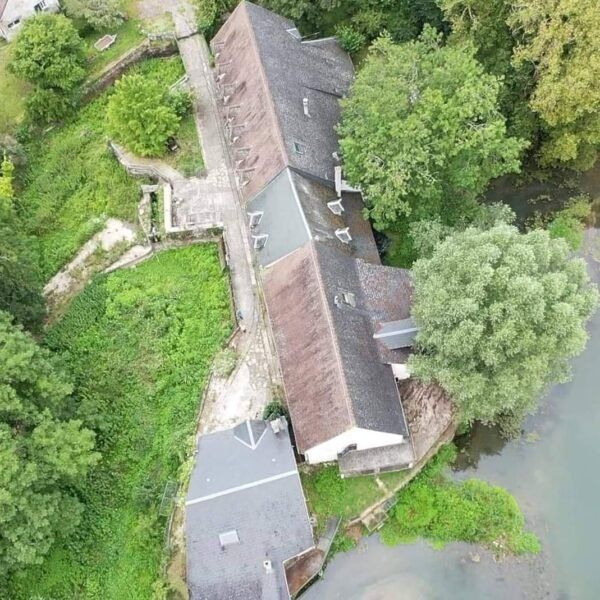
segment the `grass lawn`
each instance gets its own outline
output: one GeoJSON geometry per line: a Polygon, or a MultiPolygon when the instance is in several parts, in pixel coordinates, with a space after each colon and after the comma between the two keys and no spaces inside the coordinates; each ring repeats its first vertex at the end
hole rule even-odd
{"type": "Polygon", "coordinates": [[[97,446],[103,456],[99,464],[77,490],[86,508],[78,534],[55,547],[43,565],[29,570],[13,582],[10,597],[17,600],[39,597],[54,599],[148,600],[153,597],[153,584],[159,579],[167,517],[158,514],[166,482],[177,480],[194,432],[201,394],[206,382],[211,361],[231,332],[228,280],[219,263],[216,245],[196,245],[164,252],[135,268],[96,278],[74,301],[65,316],[47,334],[46,343],[60,358],[75,380],[75,414],[97,432],[97,446]]]}
{"type": "MultiPolygon", "coordinates": [[[[29,160],[18,195],[19,210],[25,227],[36,239],[39,248],[40,264],[43,275],[47,280],[76,254],[81,245],[102,228],[108,216],[135,222],[140,182],[129,176],[108,150],[105,117],[109,90],[79,111],[69,123],[31,142],[27,147],[29,160]]],[[[159,79],[167,85],[177,80],[184,71],[179,56],[166,59],[154,59],[143,62],[135,68],[146,77],[159,79]]]]}
{"type": "Polygon", "coordinates": [[[23,101],[28,89],[28,85],[7,72],[7,66],[9,62],[9,57],[10,47],[6,44],[0,44],[0,134],[12,132],[23,116],[24,108],[23,101]]]}
{"type": "Polygon", "coordinates": [[[179,131],[176,137],[179,148],[175,153],[167,152],[163,158],[169,164],[176,169],[186,177],[197,176],[202,175],[204,168],[204,164],[202,152],[194,119],[192,114],[188,114],[182,119],[179,131]]]}
{"type": "Polygon", "coordinates": [[[88,78],[92,79],[102,71],[107,66],[129,50],[138,45],[143,41],[145,37],[141,30],[141,22],[134,18],[129,18],[120,26],[111,30],[95,31],[87,33],[83,37],[87,47],[88,67],[89,71],[88,78]],[[107,34],[114,35],[116,34],[117,38],[110,48],[101,52],[95,49],[94,45],[102,36],[107,34]]]}

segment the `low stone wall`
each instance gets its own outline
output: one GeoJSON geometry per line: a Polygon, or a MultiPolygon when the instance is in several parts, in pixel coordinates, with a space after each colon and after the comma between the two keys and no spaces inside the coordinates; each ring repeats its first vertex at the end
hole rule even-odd
{"type": "Polygon", "coordinates": [[[178,53],[178,49],[175,40],[163,40],[157,41],[146,39],[142,43],[128,51],[113,63],[109,65],[93,80],[85,85],[84,89],[83,98],[85,102],[90,101],[110,86],[131,66],[148,58],[155,58],[172,56],[178,53]]]}

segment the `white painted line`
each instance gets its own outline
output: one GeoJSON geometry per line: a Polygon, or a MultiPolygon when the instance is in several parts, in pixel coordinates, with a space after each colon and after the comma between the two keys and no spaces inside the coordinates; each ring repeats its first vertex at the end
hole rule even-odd
{"type": "Polygon", "coordinates": [[[187,501],[185,506],[188,506],[206,501],[229,494],[259,486],[263,484],[278,480],[297,474],[297,470],[293,470],[273,476],[231,488],[225,490],[187,501]]]}

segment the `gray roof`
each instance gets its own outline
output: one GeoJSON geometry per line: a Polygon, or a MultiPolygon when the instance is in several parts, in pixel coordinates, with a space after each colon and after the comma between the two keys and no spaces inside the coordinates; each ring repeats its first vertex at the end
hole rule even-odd
{"type": "Polygon", "coordinates": [[[408,442],[363,450],[352,450],[340,455],[338,459],[338,463],[341,474],[345,476],[363,475],[382,472],[404,470],[402,469],[411,468],[414,462],[414,454],[409,440],[408,442]]]}
{"type": "Polygon", "coordinates": [[[329,245],[348,255],[378,264],[379,256],[370,224],[363,216],[363,204],[360,194],[352,193],[344,193],[342,199],[343,213],[339,215],[334,214],[327,205],[331,202],[336,202],[338,198],[334,190],[287,167],[259,193],[252,198],[247,207],[248,212],[259,212],[263,214],[258,225],[252,229],[252,234],[256,236],[268,234],[269,238],[266,244],[257,254],[261,266],[267,266],[299,248],[312,238],[329,245]],[[353,238],[349,243],[344,243],[336,237],[336,230],[347,228],[353,238]]]}
{"type": "Polygon", "coordinates": [[[345,254],[332,246],[312,240],[299,249],[270,266],[264,273],[265,296],[283,375],[284,385],[298,447],[304,452],[354,427],[407,436],[408,431],[392,369],[387,363],[400,362],[400,356],[387,350],[373,338],[376,324],[409,314],[412,289],[409,271],[369,263],[345,254]]]}
{"type": "Polygon", "coordinates": [[[335,128],[340,119],[339,99],[347,94],[354,77],[353,65],[349,57],[332,38],[322,40],[302,41],[289,29],[296,29],[293,22],[259,6],[246,2],[246,9],[255,37],[260,57],[268,83],[268,88],[272,97],[290,166],[322,179],[333,181],[335,161],[331,154],[338,150],[338,139],[335,128]],[[294,152],[294,142],[300,143],[305,149],[304,155],[294,152]],[[308,98],[309,118],[304,113],[303,98],[308,98]]]}
{"type": "Polygon", "coordinates": [[[191,478],[186,505],[187,578],[192,600],[277,600],[289,598],[283,562],[315,545],[287,427],[276,435],[268,423],[261,421],[246,421],[232,429],[203,436],[199,439],[195,466],[191,478]],[[270,568],[264,566],[265,561],[270,561],[270,568]]]}
{"type": "MultiPolygon", "coordinates": [[[[408,432],[394,376],[390,367],[382,361],[377,342],[373,339],[374,325],[380,315],[380,307],[373,302],[374,290],[370,289],[368,279],[361,279],[361,270],[377,270],[381,277],[391,276],[398,282],[397,274],[406,275],[406,271],[378,265],[370,265],[346,256],[323,244],[316,244],[315,248],[325,295],[331,315],[349,394],[352,402],[356,425],[360,427],[407,436],[408,432]],[[346,292],[353,293],[355,307],[340,301],[340,295],[346,292]]],[[[398,289],[389,298],[401,311],[402,291],[398,289]]]]}

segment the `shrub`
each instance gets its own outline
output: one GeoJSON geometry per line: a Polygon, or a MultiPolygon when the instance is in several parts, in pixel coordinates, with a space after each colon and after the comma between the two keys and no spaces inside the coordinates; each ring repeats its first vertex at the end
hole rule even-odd
{"type": "Polygon", "coordinates": [[[62,5],[66,13],[70,18],[83,21],[87,25],[93,29],[97,30],[114,28],[119,26],[124,21],[124,16],[121,10],[121,2],[118,0],[62,0],[62,5]]]}
{"type": "Polygon", "coordinates": [[[110,98],[107,111],[107,118],[109,131],[116,139],[124,144],[132,151],[142,156],[159,156],[165,152],[167,140],[177,132],[181,117],[178,113],[164,82],[150,80],[137,73],[125,76],[117,82],[115,92],[110,98]]]}
{"type": "Polygon", "coordinates": [[[275,399],[271,401],[264,407],[262,416],[264,420],[274,420],[282,416],[287,416],[287,411],[279,399],[275,399]]]}
{"type": "Polygon", "coordinates": [[[341,25],[336,28],[336,35],[342,49],[351,54],[357,53],[367,42],[365,35],[358,31],[353,27],[349,25],[341,25]]]}

